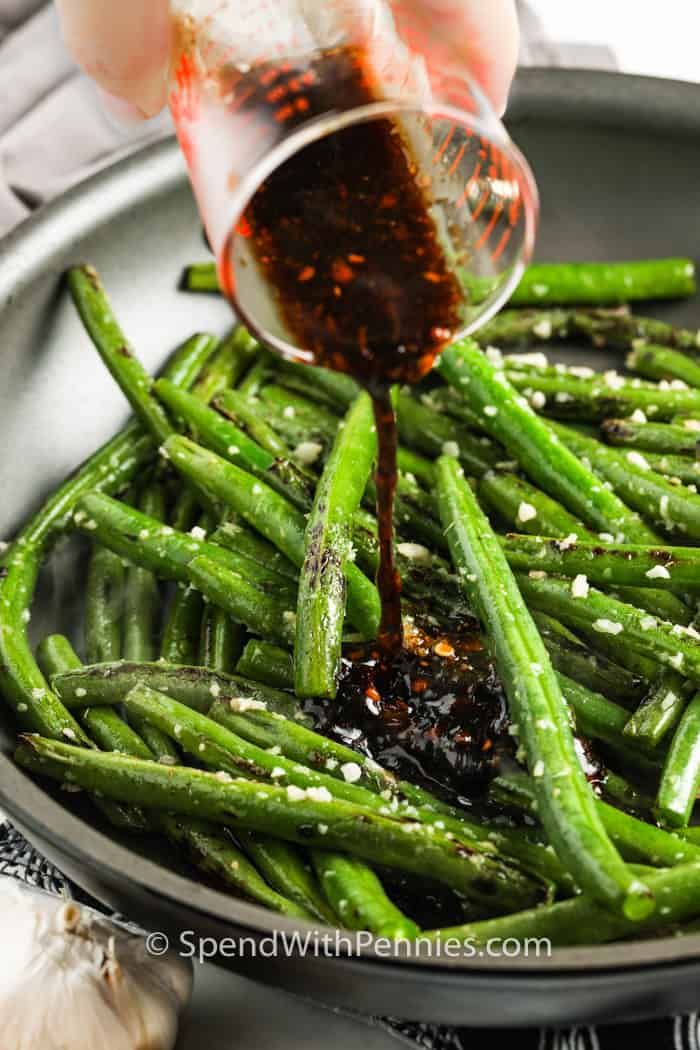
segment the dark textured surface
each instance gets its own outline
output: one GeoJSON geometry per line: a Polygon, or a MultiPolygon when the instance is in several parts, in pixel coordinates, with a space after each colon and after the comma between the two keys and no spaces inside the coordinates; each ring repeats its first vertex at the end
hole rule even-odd
{"type": "MultiPolygon", "coordinates": [[[[5,454],[0,467],[0,535],[7,535],[51,486],[112,431],[125,415],[125,405],[91,349],[59,287],[59,275],[68,263],[92,260],[102,272],[124,327],[148,366],[153,368],[176,341],[196,328],[224,329],[229,315],[223,302],[175,292],[180,266],[202,256],[199,225],[174,145],[166,144],[147,151],[81,187],[12,235],[0,247],[0,350],[3,372],[0,406],[5,454]]],[[[519,80],[511,113],[515,137],[531,159],[540,182],[543,209],[540,258],[607,258],[661,254],[696,254],[700,230],[700,87],[558,71],[527,73],[519,80]]],[[[490,959],[413,962],[308,957],[281,965],[261,959],[246,963],[248,975],[370,1012],[482,1026],[620,1020],[694,1008],[700,971],[700,937],[555,952],[553,959],[490,959]]],[[[65,795],[54,798],[0,756],[0,803],[50,859],[91,894],[155,930],[191,928],[215,937],[243,930],[263,935],[270,926],[270,914],[197,883],[152,842],[118,842],[92,825],[95,815],[73,816],[65,807],[65,795]]],[[[37,637],[56,624],[56,615],[75,591],[76,571],[66,552],[57,571],[46,579],[31,625],[37,637]]],[[[700,314],[696,303],[661,307],[653,312],[698,325],[700,314]]],[[[0,745],[5,754],[12,746],[10,726],[0,730],[0,745]]],[[[288,930],[292,923],[274,919],[275,927],[288,930]]]]}

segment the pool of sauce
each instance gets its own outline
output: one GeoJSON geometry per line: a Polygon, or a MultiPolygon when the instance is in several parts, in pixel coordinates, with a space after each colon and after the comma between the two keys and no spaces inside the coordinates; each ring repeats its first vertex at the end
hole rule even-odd
{"type": "Polygon", "coordinates": [[[321,731],[374,758],[397,775],[423,785],[454,801],[483,794],[504,750],[512,751],[505,697],[475,620],[463,619],[451,623],[449,631],[407,617],[403,647],[394,661],[386,661],[377,644],[350,646],[345,649],[337,695],[334,701],[307,701],[307,707],[321,731]]]}

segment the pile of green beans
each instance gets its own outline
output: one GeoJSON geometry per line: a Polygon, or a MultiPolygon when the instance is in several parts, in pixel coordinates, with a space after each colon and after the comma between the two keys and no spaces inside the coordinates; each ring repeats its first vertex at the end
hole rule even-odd
{"type": "MultiPolygon", "coordinates": [[[[501,744],[488,799],[477,812],[422,782],[401,778],[347,741],[318,730],[317,711],[336,698],[344,643],[375,639],[380,621],[374,481],[376,435],[370,398],[347,376],[273,359],[239,326],[221,340],[198,335],[183,342],[157,379],[144,370],[91,266],[71,269],[67,287],[97,352],[130,404],[135,417],[47,500],[0,554],[0,693],[14,712],[20,735],[15,759],[33,774],[86,792],[102,819],[128,834],[162,835],[207,877],[234,894],[301,922],[319,922],[396,939],[548,936],[555,945],[601,943],[685,925],[700,917],[700,850],[691,824],[700,784],[700,508],[697,443],[700,432],[700,340],[693,330],[629,313],[626,302],[693,295],[695,270],[685,258],[628,263],[537,264],[528,268],[510,304],[472,339],[453,343],[418,388],[393,391],[399,431],[396,544],[407,612],[445,626],[455,615],[476,617],[507,700],[510,744],[501,744]],[[51,634],[33,648],[28,627],[36,582],[57,537],[88,548],[82,631],[73,639],[51,634]],[[423,931],[399,889],[405,879],[438,881],[454,897],[460,921],[447,929],[423,931]],[[627,352],[628,376],[550,363],[540,348],[575,339],[627,352]],[[581,740],[599,764],[599,782],[590,784],[579,759],[581,740]]],[[[217,273],[209,263],[188,267],[184,287],[218,293],[217,273]]]]}

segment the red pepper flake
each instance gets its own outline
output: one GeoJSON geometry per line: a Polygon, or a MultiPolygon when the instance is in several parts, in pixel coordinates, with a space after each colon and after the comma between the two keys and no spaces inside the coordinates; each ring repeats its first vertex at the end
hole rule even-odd
{"type": "Polygon", "coordinates": [[[365,256],[360,254],[354,253],[349,253],[347,256],[348,261],[353,264],[362,264],[366,262],[365,256]]]}
{"type": "Polygon", "coordinates": [[[307,265],[299,272],[297,279],[301,283],[309,281],[313,279],[316,273],[315,267],[307,265]]]}
{"type": "Polygon", "coordinates": [[[377,702],[381,701],[381,696],[377,689],[373,685],[369,685],[365,692],[366,697],[377,702]]]}
{"type": "Polygon", "coordinates": [[[271,89],[267,94],[267,100],[271,103],[278,103],[287,93],[287,86],[280,84],[271,89]]]}
{"type": "Polygon", "coordinates": [[[433,271],[425,271],[422,276],[428,281],[432,283],[440,283],[442,279],[441,275],[438,274],[433,271]]]}
{"type": "Polygon", "coordinates": [[[482,746],[482,751],[487,752],[493,748],[493,741],[488,737],[484,742],[482,746]]]}
{"type": "Polygon", "coordinates": [[[335,259],[331,265],[331,273],[334,280],[340,284],[346,284],[352,281],[355,275],[351,267],[343,259],[335,259]]]}
{"type": "Polygon", "coordinates": [[[398,202],[397,194],[389,192],[383,195],[380,201],[380,208],[392,208],[396,206],[398,202]]]}
{"type": "Polygon", "coordinates": [[[294,107],[291,103],[281,107],[275,112],[275,120],[281,124],[294,115],[294,107]]]}
{"type": "Polygon", "coordinates": [[[296,99],[294,104],[295,108],[298,112],[307,112],[309,109],[309,101],[304,97],[300,97],[296,99]]]}
{"type": "Polygon", "coordinates": [[[434,645],[434,650],[437,655],[445,658],[454,656],[455,652],[454,648],[450,643],[445,640],[441,640],[434,645]]]}

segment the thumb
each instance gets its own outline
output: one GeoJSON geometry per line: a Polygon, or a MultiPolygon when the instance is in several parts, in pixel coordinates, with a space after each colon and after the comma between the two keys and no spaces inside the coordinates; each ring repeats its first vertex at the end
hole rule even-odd
{"type": "Polygon", "coordinates": [[[88,75],[94,79],[103,91],[128,105],[133,114],[146,119],[158,113],[166,102],[168,64],[170,47],[170,20],[168,0],[118,0],[114,3],[99,0],[57,0],[65,42],[78,63],[88,75]]]}
{"type": "Polygon", "coordinates": [[[409,44],[430,54],[431,49],[438,51],[440,61],[451,62],[465,69],[480,86],[499,115],[503,113],[517,62],[519,34],[515,0],[401,0],[394,0],[394,10],[399,30],[409,44]]]}

